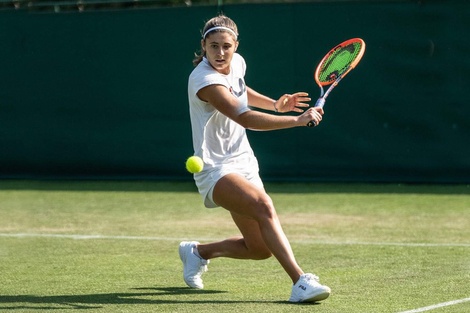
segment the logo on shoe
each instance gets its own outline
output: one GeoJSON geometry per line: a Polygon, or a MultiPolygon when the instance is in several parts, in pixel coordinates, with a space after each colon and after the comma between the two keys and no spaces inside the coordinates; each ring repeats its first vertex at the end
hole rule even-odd
{"type": "Polygon", "coordinates": [[[308,288],[302,285],[299,285],[299,289],[300,288],[305,291],[305,290],[308,288]]]}

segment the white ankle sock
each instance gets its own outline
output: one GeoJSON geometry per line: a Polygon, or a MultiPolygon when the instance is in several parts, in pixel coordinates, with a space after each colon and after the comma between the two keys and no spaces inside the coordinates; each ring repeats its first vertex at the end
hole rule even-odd
{"type": "Polygon", "coordinates": [[[198,251],[197,247],[196,245],[193,249],[193,253],[198,257],[201,259],[203,259],[200,255],[198,251]]]}

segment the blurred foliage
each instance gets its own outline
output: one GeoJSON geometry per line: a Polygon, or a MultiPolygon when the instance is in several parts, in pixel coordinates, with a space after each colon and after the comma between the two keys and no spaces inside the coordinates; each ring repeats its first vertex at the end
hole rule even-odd
{"type": "MultiPolygon", "coordinates": [[[[276,3],[313,2],[342,1],[340,0],[323,0],[305,1],[283,0],[258,0],[254,1],[240,0],[55,0],[0,0],[0,10],[17,9],[24,9],[34,11],[54,12],[58,13],[63,12],[77,11],[116,10],[144,8],[169,7],[211,6],[221,6],[225,4],[258,3],[276,3]]],[[[345,0],[348,1],[355,1],[353,0],[345,0]]]]}

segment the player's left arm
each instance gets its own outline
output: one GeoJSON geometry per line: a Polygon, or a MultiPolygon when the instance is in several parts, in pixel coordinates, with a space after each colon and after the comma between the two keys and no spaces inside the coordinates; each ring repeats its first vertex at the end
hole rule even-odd
{"type": "Polygon", "coordinates": [[[247,90],[248,102],[250,106],[266,110],[281,112],[283,113],[292,111],[300,113],[304,112],[304,108],[308,108],[309,106],[308,102],[312,99],[308,97],[308,93],[304,92],[299,92],[292,94],[285,94],[276,100],[266,96],[259,93],[253,89],[247,86],[247,90]]]}

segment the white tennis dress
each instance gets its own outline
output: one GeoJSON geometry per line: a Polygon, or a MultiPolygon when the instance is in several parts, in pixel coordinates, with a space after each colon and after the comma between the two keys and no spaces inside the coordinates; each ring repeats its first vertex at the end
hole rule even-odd
{"type": "Polygon", "coordinates": [[[210,208],[217,207],[212,198],[212,190],[218,180],[229,173],[238,173],[259,186],[263,187],[259,174],[258,162],[248,141],[245,128],[221,113],[210,104],[198,98],[197,93],[200,89],[210,85],[222,85],[229,89],[233,96],[239,99],[239,109],[237,113],[241,114],[249,110],[246,87],[244,80],[246,65],[243,57],[235,52],[231,63],[230,74],[226,75],[220,73],[211,67],[209,62],[205,57],[196,67],[189,76],[188,87],[188,93],[194,155],[201,157],[204,162],[204,168],[202,172],[193,175],[200,194],[206,207],[210,208]]]}

